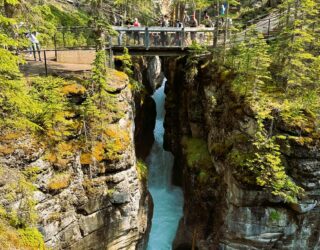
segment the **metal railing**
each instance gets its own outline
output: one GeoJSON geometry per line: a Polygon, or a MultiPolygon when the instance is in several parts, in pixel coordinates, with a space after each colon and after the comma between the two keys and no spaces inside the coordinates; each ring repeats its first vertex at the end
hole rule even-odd
{"type": "Polygon", "coordinates": [[[114,37],[109,37],[109,47],[143,47],[147,50],[151,47],[160,47],[179,48],[183,49],[191,45],[193,41],[198,43],[202,45],[213,46],[215,28],[205,28],[199,27],[195,28],[187,27],[183,28],[169,27],[112,27],[118,32],[118,36],[114,37]]]}
{"type": "MultiPolygon", "coordinates": [[[[106,36],[105,41],[107,47],[106,51],[110,56],[109,60],[111,65],[112,49],[116,49],[127,47],[132,49],[137,48],[148,50],[152,48],[153,50],[168,48],[182,50],[191,46],[193,42],[204,46],[211,47],[223,45],[245,41],[249,27],[240,32],[234,32],[226,20],[222,24],[218,25],[218,28],[214,27],[210,28],[202,27],[161,27],[157,26],[145,27],[133,27],[113,26],[116,35],[106,36]],[[230,39],[232,35],[234,39],[230,39]]],[[[34,56],[39,54],[39,58],[43,59],[44,64],[45,74],[48,75],[48,62],[57,60],[59,52],[68,51],[84,51],[88,50],[92,51],[96,50],[95,30],[91,27],[76,26],[74,27],[59,27],[57,32],[47,42],[46,48],[39,51],[31,51],[34,56]],[[48,52],[50,55],[48,58],[48,52]]],[[[265,20],[261,20],[255,25],[255,29],[263,34],[265,39],[271,39],[281,28],[279,13],[274,16],[265,20]]]]}

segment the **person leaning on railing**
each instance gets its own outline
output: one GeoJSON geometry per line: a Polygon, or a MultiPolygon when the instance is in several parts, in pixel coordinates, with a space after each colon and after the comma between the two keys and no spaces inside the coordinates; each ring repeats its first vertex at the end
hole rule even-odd
{"type": "MultiPolygon", "coordinates": [[[[130,40],[132,36],[132,31],[126,31],[126,45],[130,45],[130,40]]],[[[131,18],[130,18],[125,21],[125,25],[129,28],[133,26],[133,22],[131,18]]]]}

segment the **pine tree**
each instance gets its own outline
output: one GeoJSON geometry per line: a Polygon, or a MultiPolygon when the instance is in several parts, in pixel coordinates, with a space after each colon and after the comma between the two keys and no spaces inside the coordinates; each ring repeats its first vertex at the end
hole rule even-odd
{"type": "Polygon", "coordinates": [[[268,69],[270,65],[271,60],[268,51],[269,47],[263,38],[262,34],[258,34],[253,27],[248,33],[248,39],[244,41],[237,46],[232,50],[231,50],[227,56],[227,63],[237,72],[237,76],[233,82],[233,86],[236,92],[239,92],[244,95],[250,99],[254,99],[258,98],[261,87],[270,79],[270,74],[268,69]],[[232,54],[236,50],[236,55],[232,54]]]}
{"type": "Polygon", "coordinates": [[[12,18],[14,10],[19,6],[19,1],[11,0],[13,1],[5,1],[0,4],[0,45],[1,43],[0,52],[0,130],[5,127],[9,128],[18,127],[29,127],[32,123],[25,117],[29,111],[29,106],[32,101],[28,94],[28,90],[26,84],[21,77],[19,69],[19,64],[21,60],[15,53],[17,48],[20,46],[19,42],[14,37],[14,28],[17,22],[14,18],[12,18]]]}
{"type": "Polygon", "coordinates": [[[277,43],[274,52],[275,63],[279,69],[277,73],[281,80],[281,86],[286,90],[290,87],[295,88],[312,83],[312,79],[313,71],[312,66],[315,59],[314,49],[316,36],[314,26],[314,19],[319,17],[319,13],[316,1],[312,0],[285,0],[280,7],[284,14],[282,18],[283,25],[282,30],[277,39],[277,43]],[[312,45],[313,49],[310,49],[310,45],[312,45]]]}

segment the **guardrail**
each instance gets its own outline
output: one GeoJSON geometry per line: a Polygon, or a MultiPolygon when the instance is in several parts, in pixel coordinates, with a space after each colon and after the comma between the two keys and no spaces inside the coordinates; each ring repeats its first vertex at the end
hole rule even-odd
{"type": "MultiPolygon", "coordinates": [[[[106,42],[107,46],[107,50],[112,58],[112,49],[119,50],[125,47],[133,49],[136,47],[147,50],[151,48],[156,52],[159,47],[159,51],[167,48],[181,50],[189,47],[194,41],[201,45],[212,47],[220,45],[228,46],[232,43],[238,43],[246,40],[247,32],[247,28],[240,32],[236,32],[232,34],[232,28],[230,29],[231,24],[225,18],[224,22],[219,24],[218,28],[214,27],[210,28],[204,27],[161,27],[157,26],[143,27],[137,27],[113,26],[116,35],[106,37],[106,42]],[[233,39],[229,38],[233,35],[233,39]]],[[[43,49],[40,51],[31,51],[33,55],[38,54],[44,60],[45,74],[48,75],[48,61],[57,60],[59,52],[68,51],[77,51],[96,50],[95,31],[93,27],[76,26],[72,27],[59,27],[57,32],[49,43],[49,47],[54,49],[43,49]],[[50,53],[50,59],[46,58],[48,53],[50,53]]],[[[264,34],[264,39],[271,39],[281,28],[279,13],[273,13],[276,15],[267,19],[261,20],[255,25],[255,29],[264,34]]]]}

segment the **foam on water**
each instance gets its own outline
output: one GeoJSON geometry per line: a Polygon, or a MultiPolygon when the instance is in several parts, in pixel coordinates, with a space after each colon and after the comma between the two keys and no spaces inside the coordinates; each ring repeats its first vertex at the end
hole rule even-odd
{"type": "Polygon", "coordinates": [[[179,221],[183,213],[182,209],[183,205],[183,194],[181,188],[171,185],[171,179],[174,157],[170,152],[163,150],[163,143],[164,129],[163,125],[165,113],[164,104],[165,98],[164,87],[164,83],[152,96],[156,103],[157,115],[154,133],[155,139],[152,149],[147,161],[149,169],[148,186],[150,192],[153,198],[154,206],[154,210],[150,235],[147,250],[168,250],[172,249],[172,243],[175,237],[179,221]]]}

